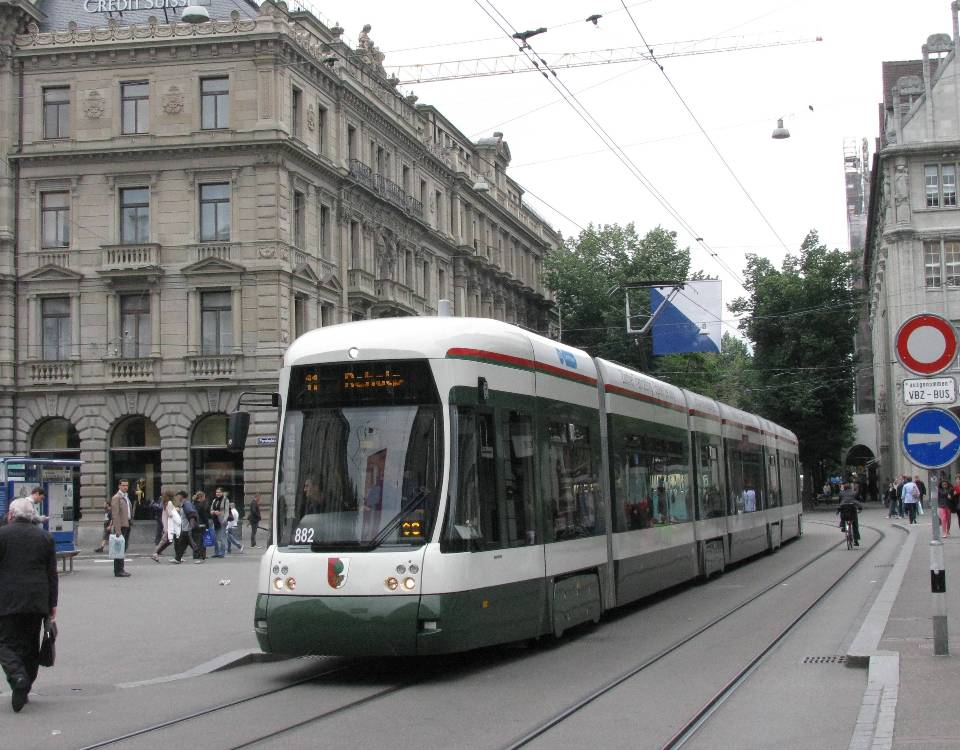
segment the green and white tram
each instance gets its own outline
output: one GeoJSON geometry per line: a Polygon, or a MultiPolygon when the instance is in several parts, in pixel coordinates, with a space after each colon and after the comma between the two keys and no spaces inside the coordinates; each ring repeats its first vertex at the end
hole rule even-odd
{"type": "Polygon", "coordinates": [[[273,543],[262,559],[255,615],[255,631],[263,651],[290,654],[439,654],[562,632],[609,609],[694,577],[721,572],[726,564],[775,548],[802,529],[796,439],[790,432],[767,421],[520,329],[489,319],[422,317],[365,321],[314,330],[295,341],[286,354],[280,380],[282,410],[275,496],[273,543]]]}

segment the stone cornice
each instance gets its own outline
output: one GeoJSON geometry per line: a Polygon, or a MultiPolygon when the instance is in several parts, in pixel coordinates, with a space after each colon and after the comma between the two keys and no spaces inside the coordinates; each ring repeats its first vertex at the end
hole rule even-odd
{"type": "Polygon", "coordinates": [[[947,152],[954,152],[960,155],[960,140],[951,140],[947,141],[925,141],[920,143],[894,144],[888,145],[882,148],[879,155],[881,159],[891,158],[897,156],[909,156],[935,154],[947,152]]]}

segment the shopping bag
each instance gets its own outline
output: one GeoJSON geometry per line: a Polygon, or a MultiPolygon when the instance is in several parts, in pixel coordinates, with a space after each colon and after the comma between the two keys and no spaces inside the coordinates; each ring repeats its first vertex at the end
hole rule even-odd
{"type": "Polygon", "coordinates": [[[124,559],[125,553],[125,538],[121,535],[110,534],[109,539],[108,558],[116,560],[120,560],[124,559]]]}
{"type": "Polygon", "coordinates": [[[215,547],[215,538],[214,531],[209,528],[204,530],[202,539],[204,547],[215,547]]]}
{"type": "Polygon", "coordinates": [[[55,660],[55,645],[58,629],[56,623],[48,618],[44,618],[44,630],[42,642],[40,648],[38,662],[40,666],[47,667],[53,667],[55,660]]]}

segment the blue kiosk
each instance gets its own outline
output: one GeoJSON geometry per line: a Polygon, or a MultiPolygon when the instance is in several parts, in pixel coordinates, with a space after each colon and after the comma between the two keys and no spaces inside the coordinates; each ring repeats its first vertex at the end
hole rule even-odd
{"type": "Polygon", "coordinates": [[[45,496],[41,513],[48,518],[43,525],[52,535],[56,544],[57,555],[62,561],[65,572],[68,560],[72,571],[72,559],[78,552],[76,544],[76,532],[79,513],[75,487],[79,474],[80,460],[36,458],[32,457],[0,457],[0,516],[5,519],[10,501],[22,497],[29,497],[33,488],[38,486],[43,488],[45,496]]]}

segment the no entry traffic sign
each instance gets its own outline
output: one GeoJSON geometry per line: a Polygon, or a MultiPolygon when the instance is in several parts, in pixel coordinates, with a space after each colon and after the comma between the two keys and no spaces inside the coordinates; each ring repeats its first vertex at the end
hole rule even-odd
{"type": "Polygon", "coordinates": [[[960,421],[948,410],[936,408],[926,408],[912,413],[903,426],[901,444],[904,451],[914,464],[929,469],[941,468],[952,463],[960,453],[960,421]]]}
{"type": "Polygon", "coordinates": [[[922,375],[933,375],[948,369],[953,363],[957,355],[957,336],[953,325],[943,317],[928,313],[912,316],[900,326],[896,338],[896,351],[901,364],[912,372],[922,375]]]}

